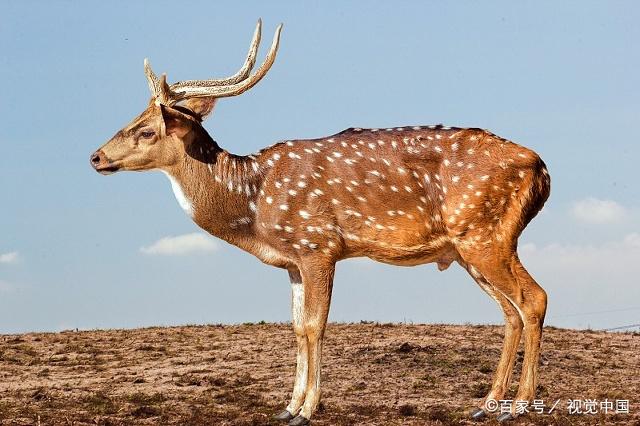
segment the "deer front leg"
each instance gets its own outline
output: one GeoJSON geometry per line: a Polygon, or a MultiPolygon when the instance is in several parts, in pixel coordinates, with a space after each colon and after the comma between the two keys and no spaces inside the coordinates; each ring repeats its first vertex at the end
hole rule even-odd
{"type": "Polygon", "coordinates": [[[314,263],[313,267],[301,268],[304,288],[304,309],[303,322],[308,354],[308,368],[305,399],[298,416],[289,422],[289,426],[299,426],[308,424],[313,413],[316,409],[320,399],[321,355],[323,339],[329,310],[335,264],[327,265],[322,267],[314,263]]]}
{"type": "Polygon", "coordinates": [[[290,269],[289,274],[292,290],[292,323],[296,338],[297,343],[296,370],[294,385],[292,395],[290,402],[284,411],[274,417],[275,420],[288,421],[292,420],[298,413],[304,401],[307,383],[308,361],[307,339],[305,333],[303,320],[304,308],[304,288],[302,282],[302,278],[298,269],[290,269]]]}

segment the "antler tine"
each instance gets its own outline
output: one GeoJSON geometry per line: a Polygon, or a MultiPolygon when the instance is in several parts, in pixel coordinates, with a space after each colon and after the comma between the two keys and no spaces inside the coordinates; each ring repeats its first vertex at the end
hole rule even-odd
{"type": "Polygon", "coordinates": [[[194,97],[218,97],[216,98],[235,96],[247,91],[260,81],[267,73],[273,64],[278,50],[280,35],[283,25],[281,23],[276,29],[270,49],[264,61],[255,73],[242,81],[237,83],[225,86],[205,86],[207,87],[192,86],[180,87],[183,93],[179,94],[171,94],[182,99],[194,97]]]}
{"type": "Polygon", "coordinates": [[[169,106],[173,105],[183,98],[183,92],[173,92],[170,88],[166,81],[166,75],[164,72],[159,79],[152,69],[148,58],[144,58],[144,69],[148,84],[152,95],[155,99],[155,104],[163,104],[169,106]]]}
{"type": "Polygon", "coordinates": [[[167,74],[163,73],[160,78],[158,84],[158,91],[156,97],[156,103],[162,104],[170,106],[174,105],[178,100],[179,94],[173,94],[170,90],[169,86],[166,81],[166,75],[167,74]]]}
{"type": "Polygon", "coordinates": [[[150,65],[148,58],[144,58],[144,70],[147,80],[149,88],[151,92],[152,96],[156,97],[158,93],[159,85],[159,81],[156,75],[153,71],[150,65]]]}
{"type": "Polygon", "coordinates": [[[245,61],[241,68],[233,76],[222,79],[196,80],[187,80],[170,85],[171,91],[178,92],[191,87],[200,87],[223,86],[234,84],[244,80],[248,77],[255,64],[259,45],[261,40],[261,35],[262,21],[260,18],[257,22],[253,37],[250,46],[250,48],[245,61]]]}

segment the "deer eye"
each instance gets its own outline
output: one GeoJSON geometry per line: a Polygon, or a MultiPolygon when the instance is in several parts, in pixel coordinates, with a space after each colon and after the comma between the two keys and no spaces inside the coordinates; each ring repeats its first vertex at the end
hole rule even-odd
{"type": "Polygon", "coordinates": [[[146,139],[153,137],[155,134],[156,133],[150,130],[145,130],[140,133],[140,136],[143,138],[148,138],[146,139]]]}

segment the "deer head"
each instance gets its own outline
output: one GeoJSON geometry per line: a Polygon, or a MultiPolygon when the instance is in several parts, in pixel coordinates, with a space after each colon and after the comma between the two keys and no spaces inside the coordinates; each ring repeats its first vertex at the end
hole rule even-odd
{"type": "Polygon", "coordinates": [[[201,123],[211,113],[217,98],[236,96],[250,89],[264,77],[271,67],[276,58],[282,24],[277,27],[272,44],[264,62],[255,73],[251,75],[261,37],[261,20],[258,20],[248,54],[243,65],[235,75],[221,79],[199,80],[188,80],[168,85],[164,73],[159,79],[151,68],[148,59],[144,60],[144,69],[152,96],[146,109],[125,127],[119,131],[106,143],[90,156],[90,161],[95,170],[102,174],[109,174],[119,171],[140,171],[158,169],[165,170],[173,165],[186,154],[196,156],[190,149],[192,142],[203,137],[209,138],[201,123]]]}

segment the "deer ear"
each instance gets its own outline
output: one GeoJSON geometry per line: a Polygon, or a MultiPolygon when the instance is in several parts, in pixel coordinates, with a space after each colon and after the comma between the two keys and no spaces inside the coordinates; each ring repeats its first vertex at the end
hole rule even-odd
{"type": "Polygon", "coordinates": [[[181,139],[191,130],[192,124],[192,119],[186,115],[174,109],[161,104],[159,107],[161,111],[162,119],[161,127],[163,135],[170,135],[174,134],[181,139]]]}
{"type": "Polygon", "coordinates": [[[181,103],[181,105],[193,112],[201,122],[211,113],[215,105],[217,98],[213,97],[202,97],[198,98],[190,98],[181,103]]]}

